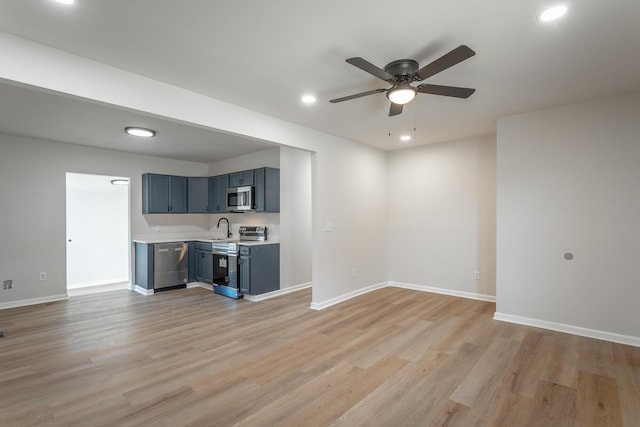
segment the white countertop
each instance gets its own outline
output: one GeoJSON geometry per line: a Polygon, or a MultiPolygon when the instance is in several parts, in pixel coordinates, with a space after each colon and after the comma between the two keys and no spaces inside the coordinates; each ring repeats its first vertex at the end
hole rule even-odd
{"type": "Polygon", "coordinates": [[[272,244],[276,244],[280,241],[269,240],[265,241],[240,241],[236,239],[223,239],[201,238],[188,238],[170,237],[158,238],[133,239],[134,243],[152,244],[159,243],[184,242],[196,241],[201,242],[234,242],[240,245],[253,246],[257,245],[272,244]]]}

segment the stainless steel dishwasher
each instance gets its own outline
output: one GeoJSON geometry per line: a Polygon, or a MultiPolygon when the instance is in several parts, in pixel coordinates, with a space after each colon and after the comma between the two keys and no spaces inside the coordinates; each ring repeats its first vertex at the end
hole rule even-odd
{"type": "Polygon", "coordinates": [[[187,267],[188,269],[188,245],[184,242],[172,242],[170,243],[164,243],[154,244],[154,290],[160,290],[178,286],[182,287],[186,285],[188,278],[187,267]]]}

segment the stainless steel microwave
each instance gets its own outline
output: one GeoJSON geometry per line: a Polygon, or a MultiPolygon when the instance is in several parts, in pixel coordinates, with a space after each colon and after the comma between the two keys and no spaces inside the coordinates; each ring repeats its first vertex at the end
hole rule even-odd
{"type": "Polygon", "coordinates": [[[241,187],[227,188],[227,207],[229,211],[241,212],[245,211],[249,211],[254,209],[254,192],[252,186],[245,186],[241,187]]]}

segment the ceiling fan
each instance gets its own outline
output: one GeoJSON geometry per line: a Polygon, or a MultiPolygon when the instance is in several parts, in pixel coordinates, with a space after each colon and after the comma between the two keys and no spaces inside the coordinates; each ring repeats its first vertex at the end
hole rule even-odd
{"type": "Polygon", "coordinates": [[[394,116],[402,113],[403,105],[413,100],[417,93],[422,93],[461,98],[467,98],[474,93],[476,89],[459,87],[436,85],[423,83],[415,87],[410,84],[415,81],[422,81],[475,55],[474,51],[466,45],[461,45],[420,69],[416,60],[406,59],[396,60],[386,65],[384,70],[359,57],[345,59],[348,63],[374,76],[391,84],[391,88],[381,88],[330,100],[331,103],[337,103],[379,93],[386,92],[386,96],[391,102],[389,116],[394,116]]]}

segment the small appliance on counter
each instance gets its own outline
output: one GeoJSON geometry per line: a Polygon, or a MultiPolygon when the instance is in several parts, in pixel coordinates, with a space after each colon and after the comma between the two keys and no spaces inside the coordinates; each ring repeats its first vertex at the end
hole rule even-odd
{"type": "Polygon", "coordinates": [[[239,231],[240,237],[240,241],[267,241],[267,226],[240,226],[239,231]]]}
{"type": "MultiPolygon", "coordinates": [[[[244,294],[240,290],[238,272],[238,258],[239,250],[237,242],[223,241],[212,243],[213,263],[213,292],[222,295],[237,299],[243,298],[244,294]]],[[[266,241],[267,237],[267,226],[240,226],[239,232],[240,236],[240,241],[266,241]]]]}

